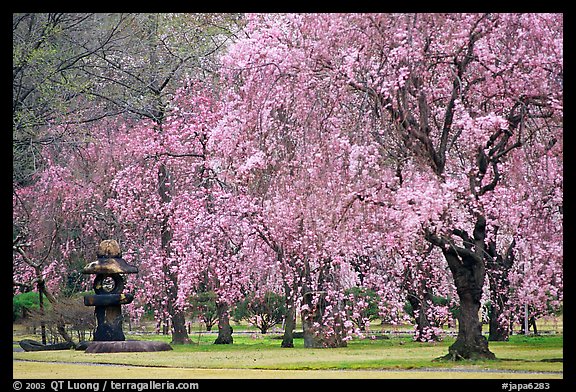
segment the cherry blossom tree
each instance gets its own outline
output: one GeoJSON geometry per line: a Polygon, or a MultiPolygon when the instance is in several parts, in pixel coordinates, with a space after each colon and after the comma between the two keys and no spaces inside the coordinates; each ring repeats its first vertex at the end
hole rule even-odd
{"type": "MultiPolygon", "coordinates": [[[[187,281],[196,282],[195,275],[186,280],[182,280],[181,271],[186,269],[187,259],[183,252],[186,240],[197,242],[209,238],[213,231],[206,232],[200,239],[193,236],[204,230],[211,216],[218,217],[215,209],[218,203],[211,191],[212,174],[206,163],[206,133],[216,118],[217,107],[208,90],[203,91],[200,82],[181,89],[172,102],[173,108],[166,116],[161,125],[152,121],[141,121],[119,133],[116,141],[118,152],[125,159],[125,163],[112,180],[112,188],[115,195],[107,201],[107,206],[115,213],[124,233],[128,250],[139,263],[143,274],[143,299],[154,305],[160,319],[167,315],[172,321],[174,343],[184,343],[188,341],[183,312],[191,291],[179,286],[187,281]]],[[[209,252],[207,240],[205,252],[209,252]]]]}
{"type": "MultiPolygon", "coordinates": [[[[105,176],[94,163],[95,151],[84,147],[78,143],[69,143],[67,148],[44,152],[48,159],[46,167],[43,171],[36,173],[33,184],[26,186],[15,186],[13,193],[13,207],[14,251],[13,270],[14,286],[21,287],[36,288],[40,296],[41,309],[44,295],[54,305],[60,301],[59,297],[69,278],[78,275],[78,271],[83,267],[86,259],[95,258],[96,243],[110,228],[106,223],[109,216],[103,207],[103,200],[105,193],[98,189],[99,182],[89,182],[93,178],[103,179],[105,176]]],[[[58,330],[67,341],[71,340],[61,324],[58,330]]],[[[86,282],[81,278],[76,283],[79,288],[86,288],[86,282]]],[[[51,150],[53,146],[49,144],[45,150],[51,150]]]]}
{"type": "MultiPolygon", "coordinates": [[[[124,164],[122,149],[117,145],[124,136],[122,129],[135,127],[143,117],[149,120],[148,125],[161,134],[170,100],[186,75],[209,75],[213,72],[214,58],[234,33],[238,15],[234,14],[52,14],[13,14],[14,46],[14,100],[13,105],[14,139],[13,148],[15,152],[14,182],[17,187],[23,184],[35,186],[29,175],[53,165],[42,161],[48,145],[53,145],[52,150],[63,149],[55,155],[63,162],[67,161],[68,145],[82,139],[78,145],[82,150],[102,148],[106,150],[97,162],[88,158],[76,165],[105,165],[108,152],[117,152],[116,163],[124,164]],[[125,123],[121,126],[113,124],[112,118],[125,123]]],[[[170,176],[161,159],[157,175],[160,179],[158,192],[164,204],[169,204],[171,195],[164,181],[170,176]]],[[[103,220],[115,219],[114,214],[109,214],[105,199],[86,214],[97,214],[103,220]]],[[[182,315],[175,314],[175,342],[187,340],[182,315]]],[[[169,252],[171,230],[164,223],[162,245],[169,252]]],[[[105,190],[94,189],[99,196],[110,189],[106,181],[96,181],[105,190]]],[[[90,194],[90,178],[75,179],[76,183],[84,180],[84,192],[90,194]]],[[[78,148],[70,155],[81,161],[84,157],[78,148]]],[[[122,175],[124,167],[117,170],[122,175]]]]}
{"type": "MultiPolygon", "coordinates": [[[[507,185],[491,207],[496,208],[498,200],[506,198],[514,207],[500,213],[507,218],[497,229],[508,236],[502,245],[514,250],[513,261],[506,272],[497,264],[487,264],[489,279],[498,279],[502,274],[509,281],[508,285],[497,286],[498,292],[493,298],[503,296],[508,298],[508,302],[502,308],[499,323],[500,329],[505,329],[509,334],[512,322],[524,323],[526,305],[530,311],[529,318],[545,316],[552,313],[561,305],[563,296],[563,241],[562,218],[563,211],[562,184],[562,140],[550,135],[541,139],[547,143],[537,142],[525,147],[525,154],[518,154],[511,163],[515,168],[507,178],[507,185]]],[[[491,241],[492,247],[497,246],[497,241],[491,241]]]]}
{"type": "MultiPolygon", "coordinates": [[[[295,161],[307,182],[340,195],[339,203],[322,202],[333,211],[359,204],[382,207],[380,217],[396,223],[403,239],[416,234],[443,252],[460,300],[459,336],[448,352],[450,358],[494,358],[481,331],[478,315],[488,262],[505,255],[510,246],[491,246],[495,233],[505,216],[488,210],[498,189],[503,189],[514,157],[536,142],[545,145],[561,138],[562,62],[562,16],[543,14],[477,14],[323,15],[254,15],[248,19],[247,38],[237,41],[222,64],[236,88],[229,94],[228,120],[215,136],[224,151],[249,167],[264,171],[273,169],[274,182],[288,170],[289,183],[281,194],[295,207],[314,193],[314,185],[298,188],[295,161]],[[361,157],[373,169],[364,169],[358,181],[339,173],[332,183],[327,180],[341,169],[342,156],[350,169],[358,166],[353,157],[361,157]],[[291,197],[288,190],[299,193],[291,197]]],[[[314,269],[327,275],[324,265],[335,259],[322,253],[314,269]]],[[[294,214],[286,224],[301,221],[304,229],[305,214],[294,214]]],[[[387,231],[364,222],[359,230],[370,228],[370,233],[387,231]]],[[[338,249],[346,248],[346,236],[338,236],[338,249]]],[[[316,218],[324,215],[317,203],[313,209],[316,218]]]]}
{"type": "MultiPolygon", "coordinates": [[[[497,187],[506,188],[504,176],[517,168],[505,166],[507,161],[534,143],[548,144],[561,137],[561,110],[562,40],[560,15],[418,15],[375,20],[379,30],[399,23],[404,31],[395,43],[383,45],[390,50],[398,49],[397,56],[376,63],[385,70],[391,62],[399,77],[398,86],[387,91],[385,82],[367,80],[360,72],[352,83],[358,91],[372,95],[373,101],[383,109],[381,116],[400,135],[406,148],[437,176],[430,181],[439,181],[454,189],[454,197],[462,209],[444,208],[443,214],[451,213],[451,222],[445,218],[422,220],[426,240],[441,248],[452,272],[460,300],[459,335],[449,354],[453,358],[492,357],[482,336],[477,316],[487,262],[498,258],[493,245],[487,253],[487,245],[499,224],[501,205],[498,210],[486,211],[497,187]],[[522,36],[521,45],[510,39],[522,36]]],[[[502,250],[502,259],[508,259],[513,241],[502,250]]]]}
{"type": "MultiPolygon", "coordinates": [[[[186,95],[187,105],[181,105],[167,117],[161,133],[155,121],[106,121],[84,133],[74,130],[75,135],[85,135],[64,151],[53,151],[54,160],[49,162],[40,179],[31,186],[15,191],[15,222],[19,222],[38,249],[63,248],[50,266],[57,269],[70,263],[71,253],[85,260],[94,257],[96,246],[102,238],[117,238],[120,242],[127,260],[139,266],[141,272],[139,281],[135,284],[136,301],[128,307],[137,315],[142,313],[144,304],[152,307],[159,319],[169,318],[173,328],[173,339],[175,343],[187,342],[183,304],[189,291],[179,289],[180,279],[189,280],[179,276],[179,270],[186,265],[179,260],[179,243],[185,232],[203,229],[208,225],[200,219],[212,215],[215,229],[205,235],[208,239],[218,227],[218,219],[225,219],[211,207],[217,204],[206,185],[211,179],[210,171],[204,164],[206,155],[203,145],[207,130],[216,117],[217,108],[207,92],[203,95],[200,85],[183,88],[174,100],[174,106],[181,95],[186,95]],[[40,200],[46,208],[36,210],[30,206],[40,200]],[[212,214],[198,214],[212,208],[212,214]],[[188,219],[179,219],[180,214],[188,219]]],[[[50,279],[51,284],[58,290],[58,279],[50,279]]],[[[83,265],[76,265],[75,269],[81,269],[83,265]]]]}
{"type": "Polygon", "coordinates": [[[388,230],[381,199],[387,197],[386,187],[396,182],[393,167],[386,169],[385,157],[380,157],[373,139],[354,132],[367,119],[349,115],[351,109],[362,103],[347,91],[348,86],[336,86],[332,78],[319,74],[315,64],[307,60],[306,51],[315,49],[315,43],[306,41],[299,48],[297,37],[283,36],[286,21],[255,16],[253,25],[247,25],[248,38],[237,42],[223,62],[223,74],[231,85],[222,120],[211,134],[211,142],[221,157],[219,162],[223,175],[261,206],[257,228],[260,237],[276,255],[284,279],[289,279],[285,289],[286,299],[298,298],[304,329],[305,345],[311,347],[331,347],[345,345],[352,329],[344,310],[344,291],[354,283],[354,272],[349,260],[365,255],[371,256],[382,251],[383,237],[388,230]],[[283,47],[284,53],[276,47],[279,38],[285,39],[283,47]],[[258,26],[261,21],[270,25],[258,26]]]}

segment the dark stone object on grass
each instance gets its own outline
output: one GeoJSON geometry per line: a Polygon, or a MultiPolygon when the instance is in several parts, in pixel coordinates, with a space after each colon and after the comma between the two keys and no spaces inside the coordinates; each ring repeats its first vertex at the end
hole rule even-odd
{"type": "Polygon", "coordinates": [[[75,348],[75,344],[72,342],[67,342],[52,344],[44,344],[40,342],[33,340],[29,339],[25,339],[21,341],[20,340],[19,345],[26,351],[38,351],[61,350],[68,350],[72,348],[75,348]]]}
{"type": "Polygon", "coordinates": [[[126,340],[124,341],[94,341],[89,343],[85,351],[87,353],[103,353],[126,352],[145,352],[168,351],[173,349],[168,343],[155,341],[148,341],[126,340]]]}
{"type": "Polygon", "coordinates": [[[86,350],[88,346],[91,342],[92,341],[88,341],[82,340],[77,344],[75,349],[78,350],[82,351],[86,350]]]}

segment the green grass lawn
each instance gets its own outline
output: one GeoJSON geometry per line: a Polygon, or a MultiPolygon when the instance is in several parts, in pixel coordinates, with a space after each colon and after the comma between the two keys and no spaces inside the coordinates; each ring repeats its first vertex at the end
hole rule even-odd
{"type": "MultiPolygon", "coordinates": [[[[35,352],[13,352],[14,378],[226,378],[563,378],[563,363],[557,360],[563,358],[562,318],[538,324],[541,331],[552,330],[557,334],[537,336],[512,335],[509,342],[490,342],[490,348],[499,359],[492,361],[478,361],[448,362],[435,360],[447,353],[455,338],[448,336],[438,343],[418,343],[412,341],[410,325],[395,327],[372,325],[373,334],[382,338],[381,329],[396,332],[381,339],[354,339],[348,343],[348,347],[333,349],[308,349],[303,347],[303,339],[294,339],[295,348],[289,349],[280,348],[281,334],[273,333],[262,335],[253,327],[246,325],[234,325],[234,345],[213,345],[216,335],[205,332],[199,333],[199,326],[193,327],[190,337],[194,344],[173,346],[173,351],[149,353],[88,354],[75,350],[35,352]],[[103,367],[99,364],[114,365],[103,367]]],[[[146,333],[126,332],[127,339],[142,340],[153,340],[170,342],[171,336],[149,333],[154,329],[152,324],[145,326],[146,333]]],[[[29,334],[22,326],[15,324],[13,331],[14,347],[18,347],[18,341],[26,338],[40,340],[39,336],[29,334]]]]}
{"type": "MultiPolygon", "coordinates": [[[[234,345],[212,345],[216,335],[204,333],[198,336],[190,335],[195,344],[173,346],[175,350],[166,352],[142,353],[88,354],[81,351],[14,352],[13,359],[18,360],[49,362],[45,363],[15,361],[14,377],[24,377],[38,371],[54,375],[54,367],[87,367],[97,374],[102,372],[101,366],[87,366],[86,364],[105,364],[126,365],[122,367],[106,367],[106,374],[114,372],[149,378],[151,373],[141,369],[151,369],[160,374],[169,371],[176,374],[193,373],[201,370],[210,374],[219,369],[221,375],[236,378],[234,374],[239,372],[246,377],[265,377],[268,371],[284,371],[282,378],[297,373],[299,378],[307,374],[314,374],[331,378],[335,376],[357,377],[363,372],[381,371],[373,374],[383,376],[382,371],[387,371],[389,376],[394,375],[389,371],[422,370],[429,376],[466,376],[461,370],[484,372],[489,373],[472,373],[486,377],[496,377],[499,370],[509,377],[513,371],[555,372],[555,374],[540,374],[545,377],[562,378],[563,362],[547,362],[554,359],[563,358],[563,336],[559,335],[525,337],[517,335],[512,336],[509,342],[491,342],[490,347],[497,357],[497,361],[469,361],[456,363],[434,360],[448,352],[448,346],[455,340],[451,336],[438,343],[414,343],[409,336],[374,340],[367,339],[350,341],[347,348],[327,349],[304,349],[302,339],[295,339],[295,347],[291,349],[281,348],[278,335],[234,334],[234,345]],[[429,370],[447,370],[440,374],[429,370]],[[125,369],[124,373],[116,369],[125,369]]],[[[154,335],[126,335],[130,339],[144,339],[170,341],[170,336],[154,335]]],[[[415,376],[415,372],[405,372],[407,376],[415,376]]],[[[77,374],[70,370],[67,374],[77,374]]]]}

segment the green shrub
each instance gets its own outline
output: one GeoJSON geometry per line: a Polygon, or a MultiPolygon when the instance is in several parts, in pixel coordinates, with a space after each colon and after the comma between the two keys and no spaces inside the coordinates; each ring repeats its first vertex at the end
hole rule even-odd
{"type": "Polygon", "coordinates": [[[365,287],[351,287],[345,291],[346,299],[346,312],[351,321],[363,331],[366,331],[366,323],[374,320],[379,317],[379,309],[378,304],[380,300],[380,296],[373,289],[365,287]]]}
{"type": "Polygon", "coordinates": [[[200,321],[204,323],[206,326],[207,331],[211,331],[212,327],[216,323],[218,319],[217,310],[217,294],[213,291],[207,291],[205,292],[200,292],[193,296],[190,300],[192,307],[191,313],[193,317],[197,317],[200,321]]]}
{"type": "Polygon", "coordinates": [[[39,309],[39,296],[37,292],[32,291],[13,296],[13,322],[24,318],[28,317],[31,311],[39,309]]]}
{"type": "Polygon", "coordinates": [[[262,334],[266,334],[268,330],[278,324],[281,324],[286,314],[286,301],[284,296],[270,291],[258,296],[253,294],[248,295],[245,299],[237,304],[233,313],[233,319],[237,321],[245,319],[260,330],[262,334]]]}

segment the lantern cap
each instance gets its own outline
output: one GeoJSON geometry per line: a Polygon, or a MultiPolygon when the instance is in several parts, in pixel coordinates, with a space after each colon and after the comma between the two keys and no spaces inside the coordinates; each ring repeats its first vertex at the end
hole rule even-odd
{"type": "Polygon", "coordinates": [[[96,253],[99,260],[90,263],[83,268],[82,273],[87,274],[106,274],[129,273],[138,273],[138,267],[129,264],[123,259],[121,258],[122,254],[118,242],[114,240],[104,240],[99,245],[96,253]]]}

